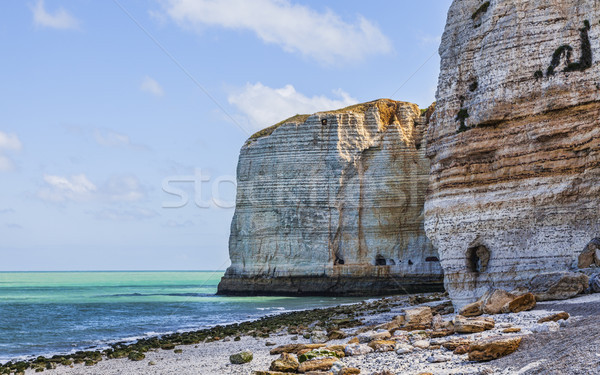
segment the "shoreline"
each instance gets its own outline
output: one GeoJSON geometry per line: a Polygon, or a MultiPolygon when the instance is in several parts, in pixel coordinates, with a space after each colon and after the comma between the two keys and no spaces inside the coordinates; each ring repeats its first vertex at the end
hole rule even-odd
{"type": "MultiPolygon", "coordinates": [[[[249,374],[253,371],[268,370],[270,363],[278,357],[268,354],[273,347],[292,343],[305,344],[310,342],[310,332],[320,327],[324,329],[335,326],[349,335],[346,339],[328,341],[327,345],[345,345],[349,339],[378,325],[388,323],[403,310],[420,306],[429,306],[440,312],[448,312],[449,299],[442,294],[427,294],[390,297],[320,309],[305,310],[276,314],[252,321],[185,333],[165,335],[160,338],[148,338],[127,346],[115,344],[110,351],[91,351],[82,356],[70,356],[72,363],[62,366],[58,357],[31,362],[33,367],[17,373],[34,374],[37,368],[43,368],[51,374],[97,374],[108,375],[124,373],[137,373],[160,374],[168,373],[189,374],[249,374]],[[229,364],[229,355],[243,350],[251,350],[254,354],[254,361],[241,365],[229,364]],[[145,354],[138,360],[130,360],[130,353],[145,354]]],[[[417,374],[424,371],[440,374],[509,374],[518,373],[511,366],[540,362],[539,367],[553,357],[555,353],[545,353],[545,358],[538,353],[532,356],[526,351],[540,347],[538,335],[548,342],[547,336],[553,334],[568,335],[571,329],[590,331],[585,327],[580,329],[578,324],[593,321],[600,315],[600,294],[581,296],[571,300],[541,302],[531,311],[514,314],[492,315],[499,329],[486,333],[479,333],[474,336],[480,338],[502,333],[500,328],[510,326],[521,327],[524,331],[516,336],[524,336],[524,350],[507,357],[485,363],[473,363],[450,352],[439,353],[439,349],[421,349],[400,357],[395,351],[342,358],[344,363],[362,370],[361,374],[369,374],[386,369],[400,373],[417,374]],[[538,318],[559,311],[569,310],[575,313],[559,331],[554,333],[532,333],[538,318]],[[446,361],[434,364],[428,359],[437,356],[452,357],[446,361]]],[[[444,320],[455,315],[451,313],[443,315],[444,320]]],[[[431,339],[432,345],[439,339],[431,339]]]]}

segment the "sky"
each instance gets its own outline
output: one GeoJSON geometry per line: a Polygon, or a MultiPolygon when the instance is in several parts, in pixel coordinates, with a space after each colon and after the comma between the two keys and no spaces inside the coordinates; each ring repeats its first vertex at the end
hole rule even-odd
{"type": "Polygon", "coordinates": [[[235,199],[235,171],[240,148],[251,134],[293,115],[333,109],[380,98],[408,101],[426,107],[434,101],[439,67],[438,48],[451,0],[394,1],[204,0],[115,0],[107,1],[30,0],[0,2],[0,266],[0,271],[69,270],[222,270],[228,266],[228,240],[235,199]]]}

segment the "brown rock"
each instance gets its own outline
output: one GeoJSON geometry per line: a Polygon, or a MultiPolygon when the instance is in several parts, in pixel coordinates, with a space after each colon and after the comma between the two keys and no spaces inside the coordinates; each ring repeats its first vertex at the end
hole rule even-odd
{"type": "Polygon", "coordinates": [[[348,341],[348,344],[357,344],[359,343],[359,339],[356,337],[354,337],[348,341]]]}
{"type": "Polygon", "coordinates": [[[271,355],[276,355],[284,353],[289,353],[298,354],[300,351],[308,349],[309,350],[321,348],[325,346],[325,344],[289,344],[273,348],[270,352],[271,355]]]}
{"type": "Polygon", "coordinates": [[[264,371],[256,370],[251,372],[252,375],[289,375],[289,373],[285,373],[277,371],[264,371]]]}
{"type": "Polygon", "coordinates": [[[489,317],[475,317],[467,318],[460,315],[457,315],[454,320],[454,326],[455,332],[460,333],[471,333],[482,332],[486,330],[490,330],[494,328],[495,322],[493,318],[489,317]]]}
{"type": "Polygon", "coordinates": [[[371,375],[395,375],[394,373],[387,370],[384,370],[379,372],[375,372],[371,375]]]}
{"type": "Polygon", "coordinates": [[[468,347],[472,342],[473,341],[468,339],[462,338],[457,338],[449,340],[443,343],[442,344],[443,347],[451,351],[455,351],[458,347],[462,346],[466,346],[468,347]]]}
{"type": "Polygon", "coordinates": [[[469,346],[465,345],[460,345],[462,346],[458,346],[453,352],[454,354],[459,355],[465,354],[469,352],[469,346]]]}
{"type": "Polygon", "coordinates": [[[330,369],[334,363],[339,360],[336,358],[317,358],[312,360],[306,361],[300,364],[298,368],[298,373],[305,373],[311,371],[326,371],[330,369]]]}
{"type": "Polygon", "coordinates": [[[431,332],[431,337],[434,338],[445,337],[454,334],[454,330],[444,329],[440,330],[431,332]]]}
{"type": "Polygon", "coordinates": [[[435,306],[431,307],[433,315],[434,314],[447,315],[455,312],[454,307],[451,301],[446,301],[444,302],[439,304],[435,306]]]}
{"type": "Polygon", "coordinates": [[[508,313],[515,313],[532,310],[536,305],[536,300],[535,296],[531,293],[527,293],[517,297],[510,302],[504,305],[501,312],[508,313]]]}
{"type": "MultiPolygon", "coordinates": [[[[332,345],[328,346],[324,349],[336,352],[341,352],[343,353],[345,349],[346,345],[332,345]]],[[[343,358],[343,355],[342,356],[343,358]]]]}
{"type": "Polygon", "coordinates": [[[346,367],[339,371],[338,375],[356,375],[360,374],[360,369],[351,367],[346,367]]]}
{"type": "Polygon", "coordinates": [[[411,309],[405,309],[406,317],[406,326],[422,326],[431,327],[433,316],[432,312],[430,307],[419,307],[411,309]]]}
{"type": "Polygon", "coordinates": [[[501,313],[504,305],[508,304],[514,300],[516,296],[503,290],[499,289],[495,289],[483,296],[485,297],[482,302],[482,309],[483,313],[492,315],[501,313]]]}
{"type": "Polygon", "coordinates": [[[478,301],[468,304],[461,309],[459,310],[459,314],[466,317],[471,317],[478,316],[483,314],[482,307],[482,302],[483,301],[479,300],[478,301]]]}
{"type": "Polygon", "coordinates": [[[330,341],[331,340],[336,340],[343,339],[347,337],[347,334],[344,332],[340,330],[332,330],[334,331],[330,331],[327,335],[330,341]]]}
{"type": "Polygon", "coordinates": [[[571,298],[581,293],[589,287],[589,280],[588,276],[582,273],[564,272],[557,272],[553,273],[540,274],[533,277],[530,283],[530,289],[536,297],[537,301],[560,300],[571,298]]]}
{"type": "Polygon", "coordinates": [[[565,320],[569,319],[570,315],[566,312],[559,312],[561,313],[554,314],[550,316],[542,318],[538,320],[538,323],[550,322],[551,321],[557,322],[560,320],[565,320]]]}
{"type": "Polygon", "coordinates": [[[271,363],[270,370],[273,371],[277,371],[281,372],[288,373],[296,372],[299,366],[299,363],[296,357],[291,354],[287,353],[282,353],[282,355],[276,360],[271,363]]]}
{"type": "Polygon", "coordinates": [[[520,337],[512,337],[508,338],[492,338],[476,342],[471,344],[468,349],[469,351],[469,360],[474,361],[490,361],[510,354],[517,350],[521,342],[522,338],[520,337]]]}
{"type": "Polygon", "coordinates": [[[510,327],[512,328],[507,328],[503,330],[503,333],[517,333],[521,331],[521,328],[515,327],[510,327]]]}
{"type": "Polygon", "coordinates": [[[374,340],[376,341],[372,341],[367,345],[370,347],[375,351],[378,352],[385,352],[392,351],[394,350],[396,345],[396,341],[390,340],[374,340]]]}

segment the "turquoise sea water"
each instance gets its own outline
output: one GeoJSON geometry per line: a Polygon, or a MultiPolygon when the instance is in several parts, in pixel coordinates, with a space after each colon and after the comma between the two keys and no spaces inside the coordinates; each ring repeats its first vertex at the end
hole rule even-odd
{"type": "Polygon", "coordinates": [[[0,363],[13,359],[72,352],[77,350],[102,347],[110,343],[178,331],[186,331],[204,328],[216,325],[254,319],[273,313],[327,306],[359,301],[355,298],[283,297],[233,297],[215,296],[217,285],[224,272],[166,272],[0,272],[0,363]]]}

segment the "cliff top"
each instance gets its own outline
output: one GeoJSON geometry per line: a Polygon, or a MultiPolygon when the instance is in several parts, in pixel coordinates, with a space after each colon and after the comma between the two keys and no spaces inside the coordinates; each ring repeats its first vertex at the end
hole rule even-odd
{"type": "MultiPolygon", "coordinates": [[[[357,104],[346,107],[340,109],[318,112],[314,114],[326,115],[330,114],[332,115],[344,113],[365,113],[370,109],[376,106],[380,114],[382,122],[387,125],[392,123],[397,120],[396,113],[400,105],[414,105],[414,104],[400,101],[396,101],[389,99],[378,99],[376,100],[357,104]]],[[[253,140],[271,135],[277,128],[284,124],[291,123],[300,124],[305,123],[308,118],[313,115],[305,114],[297,114],[276,124],[261,130],[252,135],[248,140],[253,140]]],[[[421,114],[424,116],[428,109],[421,110],[421,114]]]]}

